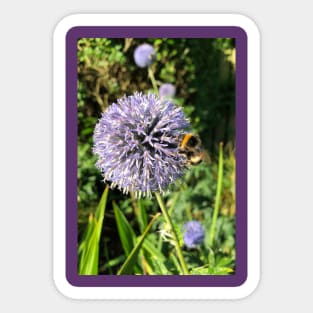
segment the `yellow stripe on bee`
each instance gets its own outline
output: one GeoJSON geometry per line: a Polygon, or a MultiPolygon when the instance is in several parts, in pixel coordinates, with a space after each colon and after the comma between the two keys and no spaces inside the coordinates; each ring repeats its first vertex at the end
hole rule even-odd
{"type": "Polygon", "coordinates": [[[183,139],[181,143],[181,146],[180,146],[183,150],[190,139],[193,135],[194,134],[188,133],[186,134],[185,134],[183,139]]]}

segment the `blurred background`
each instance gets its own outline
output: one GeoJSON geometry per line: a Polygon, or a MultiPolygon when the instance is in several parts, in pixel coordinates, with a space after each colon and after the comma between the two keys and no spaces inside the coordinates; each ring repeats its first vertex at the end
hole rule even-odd
{"type": "MultiPolygon", "coordinates": [[[[94,128],[103,111],[119,97],[132,94],[134,91],[153,92],[147,69],[138,67],[134,61],[133,54],[136,47],[143,43],[150,43],[156,51],[156,61],[150,66],[158,85],[171,82],[176,88],[176,94],[173,100],[176,104],[182,106],[191,123],[194,132],[199,135],[208,156],[206,161],[189,169],[182,183],[165,196],[165,203],[170,209],[171,216],[180,235],[185,257],[194,274],[219,274],[224,275],[234,273],[236,269],[235,258],[235,72],[235,41],[230,38],[198,39],[133,39],[83,38],[78,41],[78,204],[78,242],[83,242],[89,219],[94,214],[105,187],[100,173],[95,166],[96,158],[92,152],[94,128]],[[221,200],[217,222],[214,245],[209,247],[208,240],[216,193],[219,145],[223,141],[224,167],[221,200]],[[182,225],[191,220],[199,221],[204,226],[205,236],[203,243],[195,249],[189,249],[183,246],[182,225]]],[[[143,199],[137,200],[128,195],[123,195],[117,190],[109,190],[99,245],[99,253],[98,274],[115,274],[127,256],[122,236],[117,224],[113,204],[118,206],[132,232],[139,237],[153,214],[159,211],[158,205],[154,199],[143,199]]],[[[165,224],[160,221],[154,224],[146,240],[147,244],[138,258],[138,263],[134,268],[134,274],[178,274],[171,250],[171,244],[161,239],[160,232],[165,224]]]]}

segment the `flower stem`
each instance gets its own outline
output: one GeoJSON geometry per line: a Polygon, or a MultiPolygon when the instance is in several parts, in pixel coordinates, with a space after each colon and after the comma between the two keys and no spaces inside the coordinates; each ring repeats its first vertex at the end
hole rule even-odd
{"type": "Polygon", "coordinates": [[[154,74],[150,66],[148,68],[148,75],[150,79],[155,93],[158,94],[158,89],[157,84],[155,79],[154,74]]]}
{"type": "Polygon", "coordinates": [[[218,173],[217,184],[215,202],[214,210],[212,220],[209,237],[209,246],[212,248],[214,242],[216,227],[216,223],[218,215],[220,203],[223,179],[223,143],[221,142],[219,146],[219,156],[218,173]]]}
{"type": "Polygon", "coordinates": [[[179,260],[183,271],[184,276],[189,274],[187,266],[183,256],[182,251],[179,244],[178,238],[171,219],[168,213],[168,211],[159,193],[156,192],[155,194],[159,205],[161,209],[163,215],[165,219],[167,224],[169,225],[174,241],[177,254],[179,260]]]}

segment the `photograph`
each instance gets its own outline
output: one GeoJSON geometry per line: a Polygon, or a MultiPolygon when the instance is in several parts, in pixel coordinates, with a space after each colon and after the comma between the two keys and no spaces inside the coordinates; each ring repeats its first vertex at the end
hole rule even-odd
{"type": "Polygon", "coordinates": [[[236,87],[236,38],[124,38],[82,37],[77,40],[77,117],[77,222],[77,276],[90,275],[194,275],[227,276],[236,274],[236,87]]]}

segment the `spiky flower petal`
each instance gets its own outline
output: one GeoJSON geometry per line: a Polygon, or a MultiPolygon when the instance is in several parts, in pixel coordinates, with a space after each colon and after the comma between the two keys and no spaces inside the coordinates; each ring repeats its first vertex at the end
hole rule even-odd
{"type": "Polygon", "coordinates": [[[142,195],[151,197],[152,192],[165,192],[171,184],[184,175],[186,168],[186,158],[180,154],[178,149],[180,138],[190,126],[181,107],[176,106],[169,100],[162,101],[154,94],[145,95],[141,93],[135,93],[130,96],[118,99],[117,104],[113,103],[102,115],[95,128],[94,135],[94,153],[99,157],[96,165],[102,172],[105,181],[111,182],[111,187],[116,187],[125,193],[134,192],[138,198],[142,195]]]}

